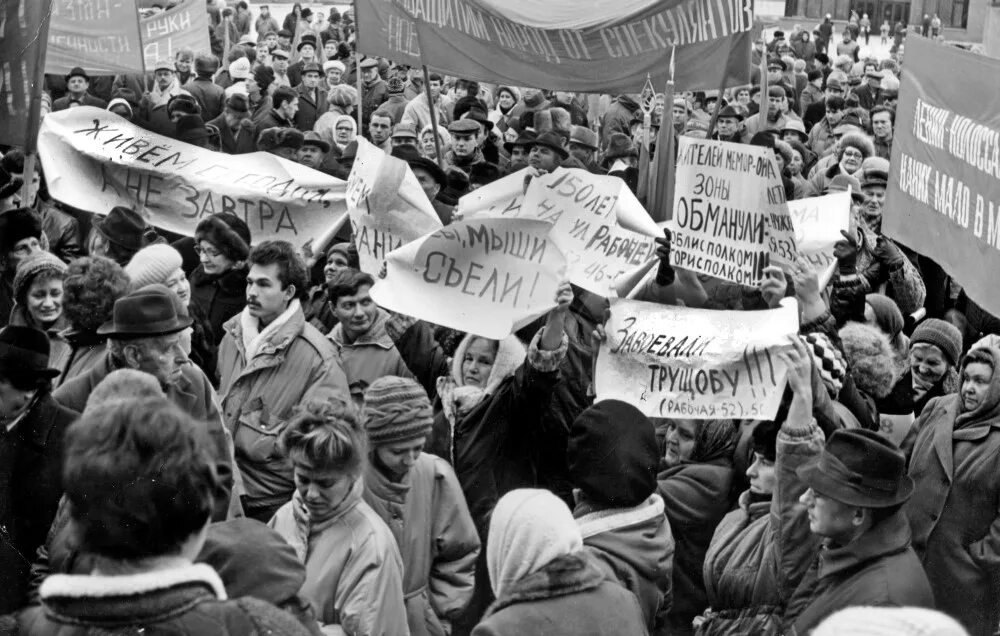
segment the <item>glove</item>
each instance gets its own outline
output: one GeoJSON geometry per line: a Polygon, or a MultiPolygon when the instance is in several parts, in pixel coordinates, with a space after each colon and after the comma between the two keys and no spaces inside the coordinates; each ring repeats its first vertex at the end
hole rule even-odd
{"type": "Polygon", "coordinates": [[[894,242],[888,239],[883,236],[879,236],[876,242],[874,253],[876,259],[890,270],[897,269],[902,266],[905,258],[900,249],[896,246],[894,242]]]}
{"type": "Polygon", "coordinates": [[[668,286],[674,283],[676,274],[670,263],[671,239],[671,234],[669,230],[664,229],[664,237],[654,239],[657,244],[656,253],[659,260],[655,281],[658,286],[668,286]]]}
{"type": "Polygon", "coordinates": [[[841,276],[852,275],[856,273],[856,267],[858,255],[858,243],[856,237],[847,231],[841,230],[841,234],[845,240],[837,241],[834,246],[834,254],[838,262],[838,269],[841,276]]]}

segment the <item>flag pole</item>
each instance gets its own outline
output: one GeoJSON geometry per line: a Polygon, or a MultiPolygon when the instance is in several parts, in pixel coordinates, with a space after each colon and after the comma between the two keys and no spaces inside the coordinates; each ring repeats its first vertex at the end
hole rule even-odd
{"type": "Polygon", "coordinates": [[[672,47],[669,69],[669,76],[664,92],[664,113],[657,139],[655,170],[647,209],[652,219],[657,222],[668,220],[672,217],[671,209],[673,204],[675,136],[673,128],[673,104],[675,89],[674,83],[676,47],[672,47]]]}
{"type": "Polygon", "coordinates": [[[426,65],[422,65],[425,93],[427,98],[435,147],[437,158],[437,162],[442,169],[446,169],[443,156],[441,151],[440,138],[438,131],[437,112],[432,96],[428,69],[426,65]]]}
{"type": "Polygon", "coordinates": [[[30,90],[28,118],[24,148],[24,165],[22,174],[24,181],[21,194],[22,206],[29,206],[29,196],[37,159],[37,139],[41,116],[42,89],[44,81],[48,34],[51,18],[52,0],[42,0],[46,3],[40,27],[36,46],[34,63],[35,65],[30,90]]]}
{"type": "Polygon", "coordinates": [[[363,118],[363,85],[362,74],[360,64],[360,53],[358,50],[358,35],[359,31],[358,12],[356,3],[352,5],[354,10],[355,40],[355,48],[354,53],[356,68],[355,67],[358,98],[357,115],[358,133],[364,137],[363,118]]]}

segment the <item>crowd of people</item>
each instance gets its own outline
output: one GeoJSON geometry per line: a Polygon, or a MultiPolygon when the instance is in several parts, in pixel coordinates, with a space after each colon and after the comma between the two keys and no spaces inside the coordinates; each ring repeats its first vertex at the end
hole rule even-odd
{"type": "Polygon", "coordinates": [[[936,264],[881,233],[903,47],[881,61],[860,54],[873,26],[867,15],[848,24],[837,43],[832,22],[760,38],[753,46],[753,84],[715,92],[684,92],[668,105],[653,97],[651,131],[645,129],[642,95],[585,95],[446,77],[356,53],[351,13],[321,15],[296,6],[280,26],[263,5],[257,14],[210,0],[212,51],[181,51],[143,76],[91,77],[83,68],[46,80],[47,109],[98,106],[158,134],[228,154],[263,151],[346,180],[360,135],[408,164],[444,224],[452,223],[458,198],[516,170],[535,175],[566,167],[619,176],[637,190],[641,149],[665,122],[673,133],[773,148],[788,201],[850,189],[852,224],[834,250],[838,268],[826,287],[803,260],[784,270],[771,266],[759,287],[740,286],[673,267],[669,234],[658,240],[656,274],[637,291],[639,300],[724,311],[773,309],[785,296],[798,300],[800,331],[779,354],[789,379],[773,421],[652,419],[627,402],[594,399],[594,364],[604,333],[607,299],[563,281],[548,314],[499,341],[459,332],[380,308],[369,294],[381,272],[362,272],[349,228],[326,246],[255,238],[243,218],[227,213],[205,215],[187,237],[149,225],[140,208],[118,207],[94,215],[51,197],[45,183],[58,175],[27,162],[20,148],[4,148],[0,172],[0,634],[344,634],[349,636],[462,635],[994,634],[1000,627],[1000,341],[1000,322],[976,304],[936,264]]]}

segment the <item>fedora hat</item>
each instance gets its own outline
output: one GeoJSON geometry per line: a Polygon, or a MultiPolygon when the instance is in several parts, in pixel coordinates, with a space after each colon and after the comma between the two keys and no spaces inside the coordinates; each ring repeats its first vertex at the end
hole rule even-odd
{"type": "Polygon", "coordinates": [[[324,154],[330,152],[330,144],[317,133],[313,131],[304,132],[302,147],[309,145],[318,147],[324,154]]]}
{"type": "Polygon", "coordinates": [[[395,146],[391,152],[392,156],[407,162],[411,169],[416,168],[421,168],[429,173],[442,189],[446,187],[448,182],[447,176],[443,169],[434,161],[421,155],[417,150],[410,146],[395,146]]]}
{"type": "Polygon", "coordinates": [[[136,251],[154,242],[155,238],[155,232],[135,210],[122,206],[113,207],[108,215],[94,223],[94,227],[110,242],[126,249],[136,251]]]}
{"type": "Polygon", "coordinates": [[[512,142],[509,141],[504,143],[503,146],[506,152],[510,153],[515,146],[530,146],[538,136],[534,131],[527,130],[520,133],[516,140],[512,142]]]}
{"type": "Polygon", "coordinates": [[[862,429],[844,429],[833,433],[819,457],[795,470],[803,483],[816,492],[847,505],[869,508],[886,508],[904,503],[912,495],[914,483],[907,473],[905,456],[901,450],[889,440],[876,432],[862,429]]]}
{"type": "Polygon", "coordinates": [[[189,317],[179,317],[171,296],[172,292],[147,287],[133,292],[117,300],[114,305],[112,319],[104,324],[97,330],[98,334],[121,340],[144,338],[172,334],[191,326],[193,320],[189,317]]]}
{"type": "Polygon", "coordinates": [[[565,159],[570,155],[563,145],[560,137],[554,133],[550,132],[544,132],[538,136],[528,144],[529,148],[536,146],[542,146],[550,149],[557,153],[561,158],[565,159]]]}
{"type": "Polygon", "coordinates": [[[50,345],[48,336],[43,332],[32,327],[24,326],[8,326],[0,330],[0,372],[17,374],[18,378],[25,377],[53,379],[61,374],[60,369],[49,368],[50,345]]]}
{"type": "Polygon", "coordinates": [[[597,133],[587,127],[581,126],[572,126],[569,142],[581,146],[588,148],[596,152],[599,150],[597,133]]]}

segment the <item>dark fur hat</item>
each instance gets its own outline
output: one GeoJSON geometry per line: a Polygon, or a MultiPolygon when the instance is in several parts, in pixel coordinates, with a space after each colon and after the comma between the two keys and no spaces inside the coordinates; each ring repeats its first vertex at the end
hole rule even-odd
{"type": "Polygon", "coordinates": [[[203,219],[196,228],[195,236],[196,242],[206,241],[214,246],[232,261],[243,261],[247,259],[250,250],[251,236],[247,224],[237,216],[230,214],[216,214],[203,219]]]}

